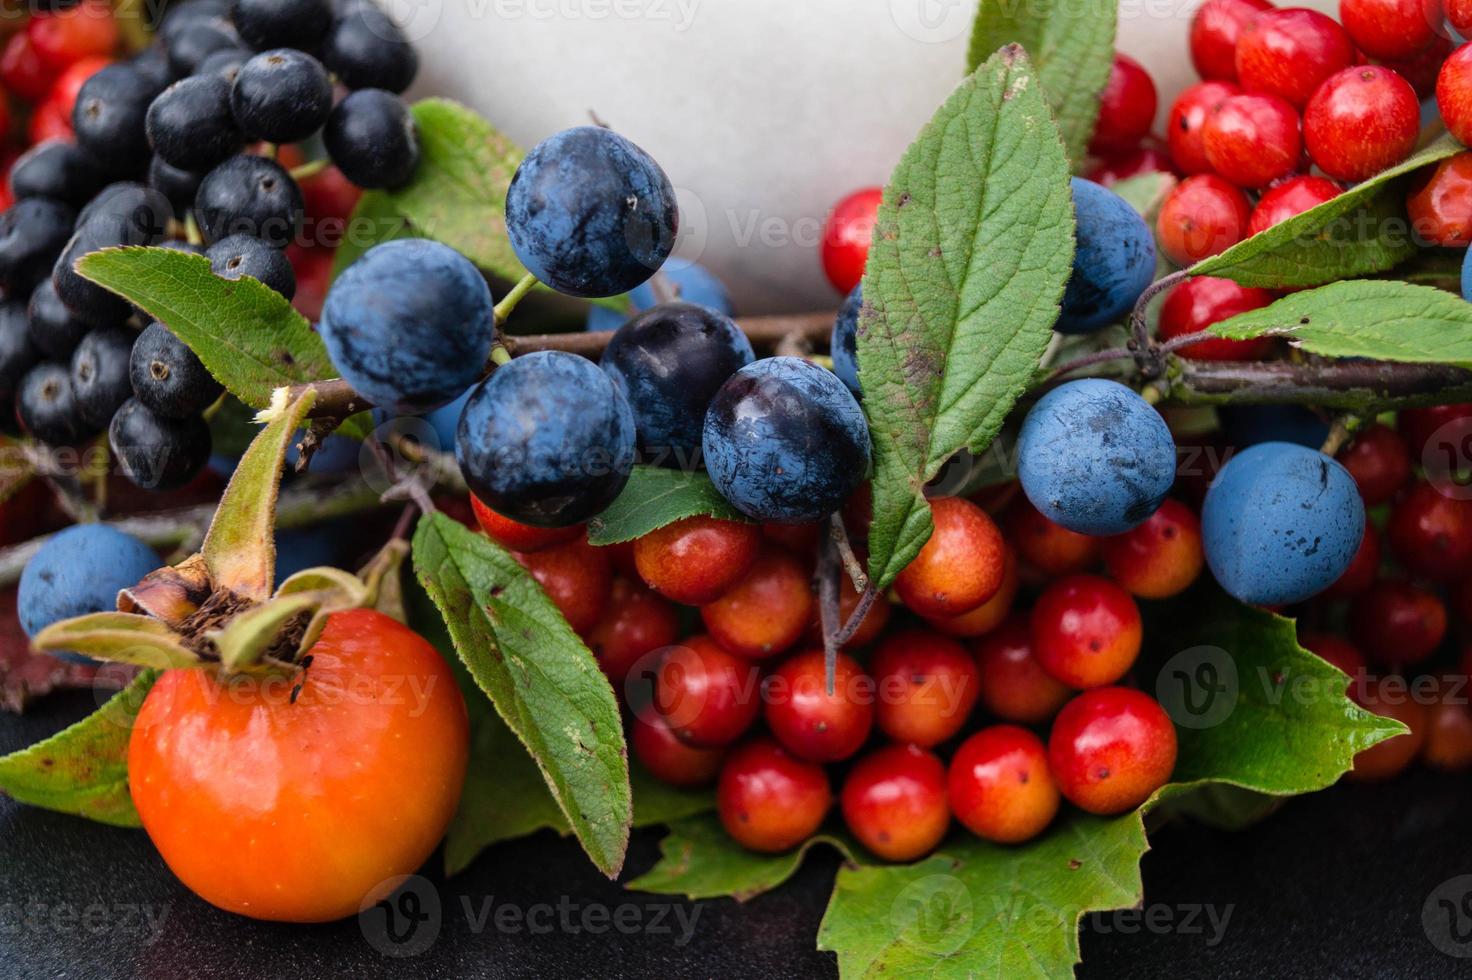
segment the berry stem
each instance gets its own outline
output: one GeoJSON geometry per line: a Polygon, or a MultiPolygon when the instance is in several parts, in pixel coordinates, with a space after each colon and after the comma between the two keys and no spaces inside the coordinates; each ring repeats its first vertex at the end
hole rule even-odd
{"type": "Polygon", "coordinates": [[[829,534],[821,543],[817,574],[820,620],[823,636],[825,668],[825,691],[831,697],[835,690],[837,656],[839,648],[838,635],[842,628],[838,591],[840,568],[836,535],[829,534]]]}
{"type": "Polygon", "coordinates": [[[322,173],[331,166],[331,161],[325,157],[315,160],[309,161],[290,170],[289,175],[295,180],[299,182],[307,180],[322,173]]]}
{"type": "Polygon", "coordinates": [[[842,516],[834,513],[830,518],[830,534],[837,546],[839,555],[856,591],[861,593],[868,587],[869,581],[852,547],[842,516]]]}
{"type": "Polygon", "coordinates": [[[537,278],[528,272],[494,308],[494,317],[496,326],[500,327],[506,322],[524,297],[538,284],[537,278]]]}
{"type": "Polygon", "coordinates": [[[197,246],[203,246],[204,242],[203,236],[197,220],[192,210],[186,217],[185,226],[185,237],[189,244],[197,246]]]}
{"type": "Polygon", "coordinates": [[[1165,371],[1164,359],[1160,350],[1151,339],[1147,319],[1147,311],[1155,297],[1172,288],[1189,277],[1189,270],[1181,270],[1160,279],[1144,290],[1138,299],[1131,316],[1130,322],[1132,339],[1130,347],[1141,375],[1148,380],[1159,377],[1165,371]]]}
{"type": "Polygon", "coordinates": [[[1368,361],[1256,362],[1215,362],[1172,359],[1170,372],[1164,381],[1166,401],[1180,405],[1260,404],[1299,404],[1351,412],[1367,416],[1387,410],[1457,403],[1472,400],[1472,371],[1446,365],[1368,361]]]}

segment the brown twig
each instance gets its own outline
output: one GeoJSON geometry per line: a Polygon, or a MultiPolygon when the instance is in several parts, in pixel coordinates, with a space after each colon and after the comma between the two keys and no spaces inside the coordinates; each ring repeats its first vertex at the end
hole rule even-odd
{"type": "Polygon", "coordinates": [[[844,568],[848,574],[856,592],[863,593],[868,586],[869,580],[853,548],[842,516],[836,513],[831,515],[829,533],[835,543],[844,568]]]}

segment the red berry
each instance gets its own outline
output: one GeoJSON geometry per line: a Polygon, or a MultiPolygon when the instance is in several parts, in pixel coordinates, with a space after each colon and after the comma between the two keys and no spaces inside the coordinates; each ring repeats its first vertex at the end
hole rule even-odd
{"type": "Polygon", "coordinates": [[[1275,94],[1298,108],[1305,106],[1319,84],[1335,73],[1354,64],[1355,52],[1349,36],[1340,25],[1322,13],[1304,7],[1265,11],[1243,28],[1236,51],[1235,62],[1239,82],[1247,91],[1275,94]]]}
{"type": "Polygon", "coordinates": [[[882,188],[870,188],[855,192],[838,203],[825,227],[821,247],[821,256],[825,272],[831,284],[841,293],[846,295],[859,283],[863,276],[882,194],[882,188]]]}
{"type": "Polygon", "coordinates": [[[1196,581],[1204,565],[1204,556],[1200,520],[1190,508],[1177,500],[1167,499],[1151,518],[1131,531],[1104,539],[1103,554],[1109,575],[1132,594],[1144,599],[1165,599],[1181,593],[1196,581]]]}
{"type": "Polygon", "coordinates": [[[790,525],[778,524],[766,524],[762,526],[761,533],[764,539],[780,545],[799,557],[815,553],[823,532],[823,527],[816,523],[790,525]]]}
{"type": "Polygon", "coordinates": [[[760,528],[753,524],[723,520],[701,515],[685,518],[648,533],[636,541],[634,555],[639,574],[649,586],[674,601],[688,605],[702,605],[720,598],[743,578],[756,560],[762,541],[760,528]]]}
{"type": "Polygon", "coordinates": [[[71,142],[75,139],[69,115],[64,115],[54,101],[48,100],[38,106],[32,114],[27,129],[27,139],[32,145],[51,140],[71,142]]]}
{"type": "Polygon", "coordinates": [[[896,591],[907,607],[921,616],[936,618],[954,617],[974,609],[995,595],[1001,586],[1005,563],[1005,543],[995,523],[980,507],[963,498],[947,497],[930,501],[935,531],[919,553],[894,581],[896,591]]]}
{"type": "Polygon", "coordinates": [[[1144,67],[1128,56],[1116,53],[1108,80],[1100,98],[1099,114],[1094,134],[1089,145],[1089,153],[1100,156],[1125,152],[1134,149],[1149,132],[1155,117],[1158,99],[1154,82],[1144,67]]]}
{"type": "Polygon", "coordinates": [[[1208,113],[1202,132],[1203,148],[1212,167],[1219,175],[1242,187],[1259,188],[1294,172],[1298,165],[1302,151],[1297,110],[1282,99],[1269,94],[1244,94],[1230,97],[1220,102],[1208,113]]]}
{"type": "Polygon", "coordinates": [[[1005,721],[1021,724],[1041,724],[1051,719],[1073,695],[1074,691],[1054,678],[1041,667],[1033,653],[1030,620],[1025,613],[1010,618],[999,628],[979,641],[975,648],[980,684],[980,700],[987,711],[1005,721]]]}
{"type": "Polygon", "coordinates": [[[880,731],[895,741],[912,743],[929,748],[948,740],[963,728],[978,698],[980,684],[977,663],[963,646],[954,640],[926,630],[905,630],[889,635],[877,648],[870,664],[878,702],[876,716],[880,731]]]}
{"type": "Polygon", "coordinates": [[[1243,28],[1261,12],[1274,7],[1270,0],[1208,0],[1195,10],[1192,20],[1189,39],[1191,59],[1201,78],[1234,81],[1237,76],[1235,59],[1237,43],[1243,28]]]}
{"type": "Polygon", "coordinates": [[[1462,152],[1440,162],[1434,167],[1422,171],[1413,178],[1407,198],[1407,209],[1415,235],[1428,244],[1449,247],[1464,248],[1472,243],[1472,153],[1462,152]]]}
{"type": "Polygon", "coordinates": [[[1357,781],[1377,781],[1390,778],[1404,771],[1415,759],[1424,743],[1427,723],[1427,708],[1413,697],[1402,678],[1368,678],[1365,683],[1352,686],[1350,696],[1365,710],[1406,724],[1411,731],[1407,734],[1395,736],[1355,755],[1353,770],[1346,777],[1357,781]]]}
{"type": "Polygon", "coordinates": [[[1155,700],[1138,690],[1108,687],[1084,692],[1063,708],[1053,723],[1048,749],[1049,765],[1064,798],[1092,814],[1107,815],[1135,809],[1168,781],[1176,762],[1177,742],[1174,727],[1168,715],[1155,700]]]}
{"type": "Polygon", "coordinates": [[[1078,575],[1057,580],[1039,597],[1031,616],[1033,649],[1040,665],[1053,677],[1071,687],[1083,689],[1110,685],[1124,676],[1134,664],[1141,648],[1142,626],[1139,610],[1130,594],[1110,580],[1098,576],[1078,575]]]}
{"type": "Polygon", "coordinates": [[[1412,463],[1409,450],[1404,439],[1399,433],[1385,425],[1377,423],[1364,428],[1336,457],[1353,478],[1367,506],[1372,507],[1390,501],[1411,478],[1412,463]]]}
{"type": "Polygon", "coordinates": [[[1340,21],[1358,48],[1372,58],[1389,60],[1410,58],[1430,47],[1437,38],[1443,19],[1442,0],[1340,0],[1340,21]]]}
{"type": "MultiPolygon", "coordinates": [[[[1241,286],[1232,280],[1210,277],[1193,277],[1172,288],[1161,307],[1158,328],[1159,339],[1165,341],[1202,332],[1212,326],[1239,314],[1266,307],[1274,301],[1274,295],[1268,290],[1241,286]]],[[[1183,357],[1200,360],[1225,361],[1260,360],[1274,352],[1273,338],[1242,340],[1214,338],[1187,345],[1177,352],[1183,357]]]]}
{"type": "Polygon", "coordinates": [[[1342,188],[1334,182],[1321,177],[1300,175],[1288,179],[1267,190],[1261,197],[1252,212],[1248,228],[1248,235],[1255,235],[1332,199],[1342,193],[1342,188]]]}
{"type": "Polygon", "coordinates": [[[1458,34],[1464,37],[1472,36],[1472,0],[1445,0],[1444,6],[1447,19],[1458,34]]]}
{"type": "Polygon", "coordinates": [[[1430,767],[1444,771],[1464,771],[1472,767],[1472,712],[1466,703],[1465,684],[1458,699],[1448,697],[1430,706],[1425,726],[1425,739],[1422,751],[1422,760],[1430,767]]]}
{"type": "Polygon", "coordinates": [[[760,659],[777,655],[788,649],[801,637],[813,614],[815,601],[807,569],[801,561],[780,547],[766,546],[743,578],[718,599],[701,607],[700,614],[710,635],[725,648],[744,657],[760,659]]]}
{"type": "Polygon", "coordinates": [[[696,788],[715,782],[726,754],[725,748],[699,748],[688,745],[677,738],[659,713],[650,706],[634,714],[630,727],[629,745],[636,759],[656,778],[670,785],[685,788],[696,788]]]}
{"type": "Polygon", "coordinates": [[[841,808],[847,827],[868,850],[886,861],[912,862],[930,853],[943,839],[951,821],[947,797],[946,768],[934,754],[912,745],[892,745],[878,749],[857,762],[846,779],[841,794],[841,808]]]}
{"type": "Polygon", "coordinates": [[[611,565],[619,573],[633,579],[639,578],[634,558],[634,541],[626,541],[602,546],[602,550],[607,554],[611,565]]]}
{"type": "Polygon", "coordinates": [[[1437,79],[1441,66],[1454,47],[1452,41],[1446,37],[1438,36],[1427,49],[1408,59],[1382,59],[1381,63],[1403,77],[1411,84],[1419,99],[1423,101],[1434,98],[1437,79]]]}
{"type": "Polygon", "coordinates": [[[34,15],[26,28],[31,45],[42,62],[53,71],[61,71],[83,58],[110,55],[118,46],[119,30],[110,5],[104,0],[87,0],[77,6],[47,14],[34,15]]]}
{"type": "Polygon", "coordinates": [[[1378,577],[1381,560],[1381,547],[1378,532],[1372,523],[1367,522],[1361,543],[1349,565],[1337,580],[1320,595],[1327,599],[1341,599],[1357,596],[1369,590],[1378,577]]]}
{"type": "Polygon", "coordinates": [[[1183,173],[1191,175],[1211,172],[1212,168],[1205,151],[1203,130],[1210,111],[1228,98],[1241,94],[1241,89],[1233,83],[1221,81],[1206,81],[1191,86],[1182,91],[1169,110],[1166,127],[1167,141],[1172,158],[1183,173]]]}
{"type": "Polygon", "coordinates": [[[1035,508],[1025,496],[1020,496],[1008,513],[1008,534],[1021,560],[1049,576],[1059,576],[1087,571],[1099,563],[1099,538],[1076,532],[1052,521],[1035,508]]]}
{"type": "Polygon", "coordinates": [[[1299,645],[1334,666],[1353,679],[1367,671],[1367,662],[1362,652],[1346,639],[1332,634],[1305,632],[1298,637],[1299,645]]]}
{"type": "Polygon", "coordinates": [[[1389,68],[1368,65],[1345,69],[1328,78],[1313,94],[1303,114],[1304,145],[1313,161],[1330,177],[1349,182],[1358,182],[1405,160],[1415,148],[1420,126],[1420,106],[1412,86],[1389,68]]]}
{"type": "Polygon", "coordinates": [[[1216,174],[1202,174],[1185,179],[1167,197],[1157,217],[1157,231],[1164,254],[1178,266],[1187,267],[1203,259],[1223,252],[1246,237],[1251,208],[1244,191],[1216,174]]]}
{"type": "Polygon", "coordinates": [[[959,821],[975,834],[992,842],[1012,844],[1027,841],[1042,832],[1054,818],[1060,805],[1059,789],[1049,768],[1046,750],[1041,740],[1029,730],[1010,725],[988,727],[967,739],[957,750],[950,765],[947,782],[952,809],[959,821]]]}
{"type": "Polygon", "coordinates": [[[470,498],[471,506],[478,524],[487,536],[507,549],[525,553],[537,552],[565,544],[583,536],[584,528],[581,524],[562,528],[541,528],[523,524],[497,513],[472,494],[470,498]]]}
{"type": "MultiPolygon", "coordinates": [[[[874,601],[845,647],[847,649],[860,649],[874,642],[888,625],[892,612],[890,603],[882,595],[874,601]]],[[[838,620],[840,624],[846,623],[857,609],[861,596],[847,575],[840,575],[838,620]]],[[[805,635],[815,645],[822,645],[823,639],[820,610],[815,608],[805,635]]]]}
{"type": "Polygon", "coordinates": [[[796,760],[771,739],[757,738],[739,747],[730,754],[720,772],[717,791],[717,811],[723,826],[734,841],[751,850],[765,852],[785,852],[803,842],[817,830],[825,818],[832,802],[831,790],[826,773],[821,766],[796,760]]]}
{"type": "Polygon", "coordinates": [[[820,649],[796,654],[786,661],[764,681],[765,718],[772,733],[789,752],[804,760],[823,763],[842,761],[855,754],[867,739],[874,720],[874,683],[855,660],[841,652],[836,657],[833,693],[828,693],[824,652],[820,649]]]}
{"type": "Polygon", "coordinates": [[[1087,173],[1087,179],[1106,187],[1111,187],[1123,180],[1155,173],[1175,174],[1176,169],[1169,153],[1159,147],[1147,145],[1106,158],[1087,173]]]}
{"type": "Polygon", "coordinates": [[[35,49],[28,32],[22,31],[10,37],[0,54],[0,81],[5,91],[31,103],[38,103],[46,96],[57,76],[57,71],[43,61],[35,49]]]}
{"type": "Polygon", "coordinates": [[[676,611],[670,603],[650,590],[624,579],[616,579],[613,584],[608,605],[601,619],[587,636],[587,643],[605,674],[617,689],[641,660],[677,641],[679,624],[676,611]]]}
{"type": "Polygon", "coordinates": [[[696,747],[711,748],[728,745],[742,735],[756,719],[760,708],[759,667],[728,653],[708,637],[699,635],[687,639],[667,652],[658,670],[655,682],[654,705],[670,728],[681,741],[696,747]]]}
{"type": "Polygon", "coordinates": [[[1467,576],[1472,569],[1472,501],[1446,495],[1429,483],[1418,481],[1392,509],[1387,529],[1390,544],[1397,558],[1414,574],[1438,581],[1449,581],[1467,576]]]}
{"type": "Polygon", "coordinates": [[[1009,547],[1007,552],[1002,586],[994,596],[975,609],[954,618],[935,618],[927,620],[928,625],[939,632],[956,637],[971,637],[982,636],[997,628],[1010,613],[1020,587],[1019,563],[1015,551],[1009,547]]]}
{"type": "Polygon", "coordinates": [[[573,630],[581,634],[593,629],[598,623],[608,602],[612,585],[612,571],[605,553],[589,545],[584,538],[541,551],[530,553],[512,552],[514,556],[541,586],[561,612],[573,630]]]}
{"type": "Polygon", "coordinates": [[[1459,451],[1463,440],[1472,434],[1472,402],[1402,410],[1397,417],[1397,430],[1404,436],[1413,461],[1421,463],[1427,470],[1454,471],[1466,462],[1459,451]]]}
{"type": "Polygon", "coordinates": [[[1395,580],[1383,580],[1355,600],[1350,612],[1351,631],[1366,652],[1379,663],[1394,666],[1416,664],[1428,658],[1440,645],[1446,634],[1447,616],[1444,604],[1435,594],[1415,586],[1395,580]]]}
{"type": "Polygon", "coordinates": [[[1472,44],[1463,44],[1446,59],[1439,74],[1436,89],[1436,98],[1442,119],[1451,135],[1464,144],[1472,143],[1472,44]]]}
{"type": "Polygon", "coordinates": [[[54,105],[57,112],[70,124],[78,94],[83,84],[101,69],[112,63],[112,58],[96,56],[82,59],[71,65],[57,78],[46,99],[46,105],[54,105]]]}

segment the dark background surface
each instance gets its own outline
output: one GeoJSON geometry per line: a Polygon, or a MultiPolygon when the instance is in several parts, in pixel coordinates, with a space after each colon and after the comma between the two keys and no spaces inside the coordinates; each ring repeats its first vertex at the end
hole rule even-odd
{"type": "MultiPolygon", "coordinates": [[[[396,959],[383,956],[358,920],[315,928],[256,923],[217,911],[195,898],[173,879],[142,832],[117,830],[0,800],[0,978],[354,977],[772,977],[837,975],[835,957],[813,949],[837,860],[818,854],[785,887],[743,905],[724,900],[688,904],[629,892],[600,876],[572,841],[546,834],[489,849],[466,873],[448,882],[427,868],[441,911],[439,936],[418,956],[396,959]],[[496,926],[494,913],[478,931],[476,919],[489,902],[546,917],[550,930],[496,926]],[[577,926],[584,909],[600,904],[643,927],[594,935],[577,926]],[[559,928],[558,902],[568,905],[573,929],[559,928]]],[[[1085,921],[1081,978],[1472,977],[1472,958],[1454,958],[1436,949],[1421,922],[1427,895],[1450,878],[1472,874],[1472,776],[1416,772],[1386,786],[1345,786],[1293,801],[1251,832],[1225,833],[1182,822],[1158,830],[1143,865],[1148,907],[1156,921],[1177,926],[1145,929],[1137,916],[1101,916],[1085,921]],[[1207,918],[1190,910],[1206,905],[1229,920],[1219,943],[1207,918]]],[[[53,697],[22,718],[0,717],[0,753],[28,745],[91,709],[90,693],[53,697]]],[[[629,878],[654,864],[660,833],[636,831],[628,862],[629,878]]],[[[1463,925],[1472,931],[1471,896],[1463,925]]],[[[1472,936],[1461,951],[1472,956],[1472,936]]]]}

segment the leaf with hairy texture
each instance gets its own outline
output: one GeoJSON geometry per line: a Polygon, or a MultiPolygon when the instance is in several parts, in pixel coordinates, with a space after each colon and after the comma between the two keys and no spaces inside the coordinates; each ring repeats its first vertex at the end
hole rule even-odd
{"type": "Polygon", "coordinates": [[[588,523],[589,542],[597,547],[634,540],[652,531],[687,517],[702,515],[738,522],[747,520],[718,491],[705,472],[686,472],[650,466],[639,466],[634,469],[624,490],[606,510],[588,523]]]}
{"type": "Polygon", "coordinates": [[[197,653],[185,647],[177,633],[162,621],[148,616],[117,612],[99,612],[57,622],[40,631],[31,642],[37,650],[75,653],[101,660],[154,669],[185,668],[198,665],[202,660],[197,653]]]}

